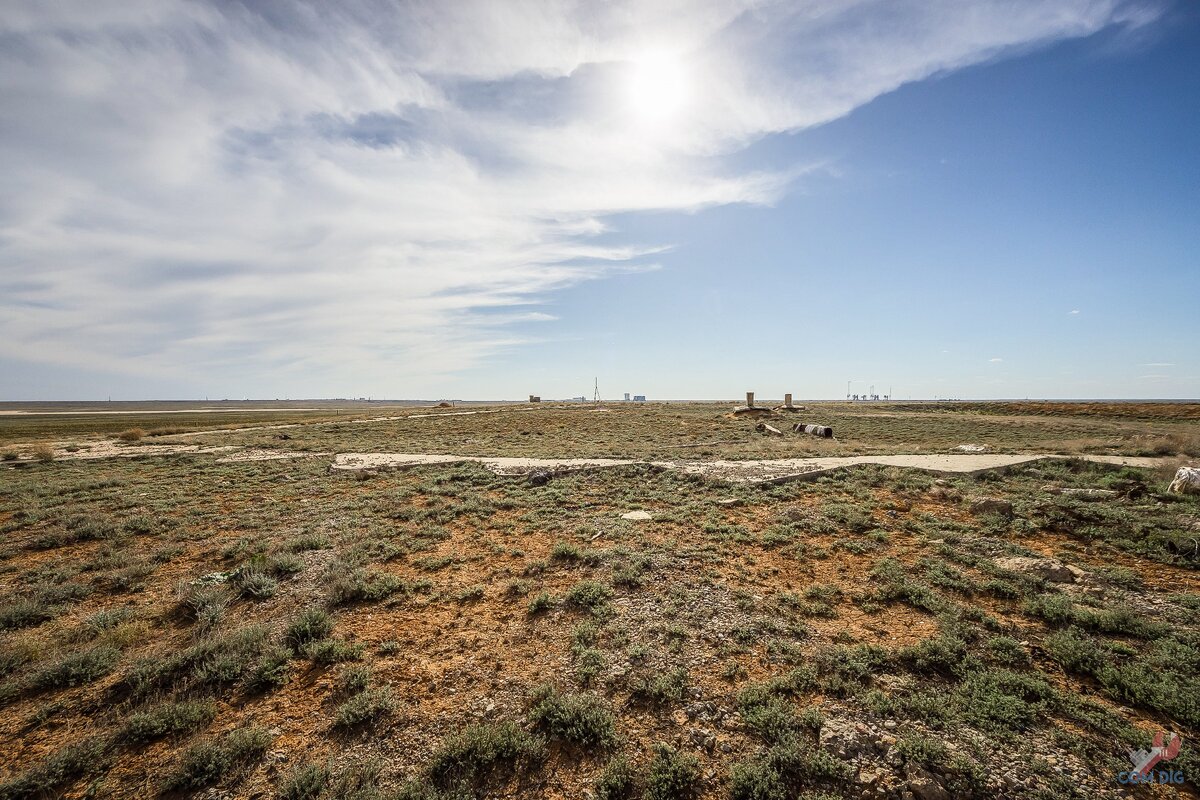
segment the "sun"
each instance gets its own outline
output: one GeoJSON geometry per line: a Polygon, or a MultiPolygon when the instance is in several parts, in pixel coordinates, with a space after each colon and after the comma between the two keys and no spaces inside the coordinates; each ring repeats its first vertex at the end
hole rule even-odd
{"type": "Polygon", "coordinates": [[[680,59],[665,53],[647,53],[635,60],[629,77],[628,96],[630,107],[636,119],[645,124],[658,127],[675,117],[687,102],[689,89],[686,70],[680,59]]]}

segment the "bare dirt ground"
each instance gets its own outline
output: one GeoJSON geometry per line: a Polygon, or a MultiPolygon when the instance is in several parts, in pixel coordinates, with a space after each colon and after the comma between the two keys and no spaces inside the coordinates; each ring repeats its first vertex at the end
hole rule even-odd
{"type": "Polygon", "coordinates": [[[0,797],[401,798],[871,798],[1196,796],[1200,726],[1200,499],[1166,494],[1168,467],[1193,460],[1190,410],[1088,408],[1079,419],[1058,408],[963,410],[828,409],[819,419],[841,419],[838,442],[762,436],[722,407],[640,407],[597,413],[577,409],[298,424],[225,433],[183,431],[119,444],[104,434],[23,427],[0,483],[0,797]],[[1180,753],[1159,768],[1179,772],[1185,783],[1131,789],[1118,778],[1158,730],[1182,735],[1180,753]],[[23,459],[51,441],[53,461],[23,459]],[[955,453],[959,444],[984,444],[988,453],[955,453]]]}

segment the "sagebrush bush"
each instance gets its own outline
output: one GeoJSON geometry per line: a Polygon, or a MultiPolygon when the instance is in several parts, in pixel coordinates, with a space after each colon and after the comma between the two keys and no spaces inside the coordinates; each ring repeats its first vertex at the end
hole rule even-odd
{"type": "Polygon", "coordinates": [[[352,697],[337,708],[334,717],[334,726],[340,728],[353,728],[375,721],[393,711],[397,705],[391,687],[384,686],[371,689],[365,689],[352,697]]]}
{"type": "Polygon", "coordinates": [[[134,744],[139,744],[163,737],[191,733],[204,727],[215,717],[216,707],[212,701],[186,701],[165,704],[149,710],[135,713],[130,716],[122,733],[122,738],[134,744]]]}
{"type": "Polygon", "coordinates": [[[700,777],[699,760],[693,755],[679,751],[665,744],[660,743],[655,746],[654,753],[646,778],[645,800],[681,800],[693,796],[700,777]]]}
{"type": "Polygon", "coordinates": [[[615,744],[617,739],[615,718],[608,706],[592,695],[561,695],[554,687],[546,685],[535,689],[528,717],[532,725],[552,738],[583,746],[606,747],[615,744]]]}
{"type": "Polygon", "coordinates": [[[167,788],[174,790],[194,790],[214,785],[262,757],[272,741],[270,734],[262,727],[252,726],[235,730],[222,737],[198,742],[187,749],[182,755],[178,768],[167,780],[167,788]]]}
{"type": "Polygon", "coordinates": [[[451,788],[467,785],[478,785],[499,770],[539,761],[544,757],[545,746],[543,741],[510,722],[475,725],[450,736],[434,754],[429,765],[429,775],[435,785],[442,788],[451,788]]]}
{"type": "Polygon", "coordinates": [[[300,648],[309,643],[327,638],[333,630],[333,621],[329,614],[320,608],[309,608],[301,612],[287,628],[285,639],[288,644],[295,648],[300,648]]]}
{"type": "Polygon", "coordinates": [[[114,647],[97,647],[92,649],[66,655],[53,664],[35,673],[31,678],[31,686],[40,689],[63,688],[90,683],[110,673],[120,658],[120,653],[114,647]]]}

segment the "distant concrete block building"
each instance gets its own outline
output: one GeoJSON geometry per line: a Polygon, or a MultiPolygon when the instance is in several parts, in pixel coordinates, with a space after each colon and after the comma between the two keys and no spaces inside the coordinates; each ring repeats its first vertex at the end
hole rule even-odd
{"type": "Polygon", "coordinates": [[[631,393],[628,392],[624,393],[624,401],[628,402],[629,400],[630,402],[630,394],[631,393]]]}
{"type": "Polygon", "coordinates": [[[646,401],[646,395],[634,395],[632,399],[636,402],[642,402],[646,401]]]}
{"type": "Polygon", "coordinates": [[[532,395],[532,393],[529,397],[529,403],[537,403],[541,402],[541,397],[537,395],[532,395]]]}

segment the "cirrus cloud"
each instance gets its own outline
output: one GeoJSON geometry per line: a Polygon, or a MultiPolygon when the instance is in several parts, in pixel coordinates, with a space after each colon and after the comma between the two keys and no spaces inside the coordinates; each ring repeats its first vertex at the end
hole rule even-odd
{"type": "Polygon", "coordinates": [[[0,24],[0,162],[9,188],[0,198],[0,355],[29,362],[161,376],[191,387],[197,374],[218,374],[250,394],[323,395],[371,374],[393,376],[374,384],[401,396],[528,340],[527,326],[553,317],[530,308],[566,286],[652,268],[665,243],[623,241],[608,218],[618,213],[772,203],[818,164],[781,164],[762,172],[737,171],[727,158],[758,138],[828,122],[901,85],[1046,42],[1153,18],[1153,7],[1113,0],[884,2],[815,0],[800,4],[722,0],[661,3],[482,2],[214,3],[130,0],[126,2],[10,3],[0,24]],[[650,135],[630,119],[620,93],[634,60],[647,51],[672,53],[698,88],[671,127],[650,135]]]}

